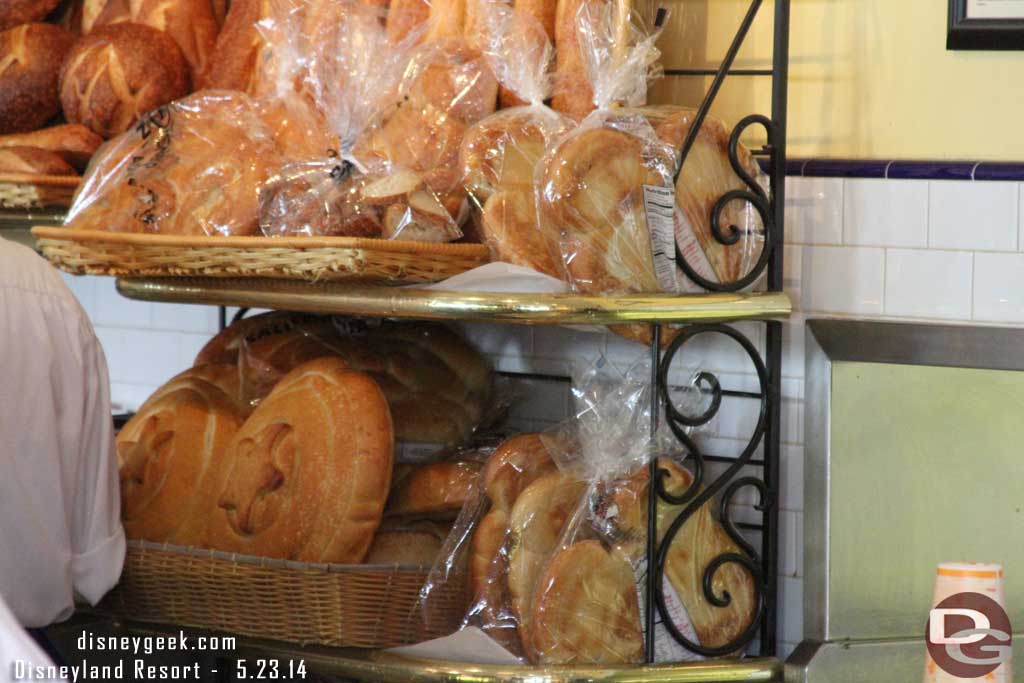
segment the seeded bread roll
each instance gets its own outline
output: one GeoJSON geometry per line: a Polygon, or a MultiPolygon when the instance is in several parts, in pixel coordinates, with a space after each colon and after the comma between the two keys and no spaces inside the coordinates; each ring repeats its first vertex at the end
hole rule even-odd
{"type": "Polygon", "coordinates": [[[0,33],[0,134],[16,133],[34,130],[42,126],[60,112],[60,100],[58,96],[58,86],[61,64],[73,43],[73,37],[66,31],[54,25],[38,23],[27,23],[0,33]]]}
{"type": "Polygon", "coordinates": [[[26,23],[42,21],[59,4],[60,0],[1,0],[0,5],[0,32],[26,23]]]}
{"type": "Polygon", "coordinates": [[[189,86],[188,65],[174,40],[164,32],[141,24],[120,23],[97,28],[76,43],[67,56],[60,75],[60,98],[68,122],[84,124],[99,135],[108,138],[129,129],[143,115],[186,94],[189,86]]]}
{"type": "Polygon", "coordinates": [[[189,65],[190,76],[192,84],[198,83],[198,77],[207,67],[218,33],[218,26],[210,0],[85,0],[85,9],[97,4],[102,8],[98,11],[89,9],[89,14],[96,16],[94,27],[126,22],[143,24],[166,33],[175,41],[189,65]]]}

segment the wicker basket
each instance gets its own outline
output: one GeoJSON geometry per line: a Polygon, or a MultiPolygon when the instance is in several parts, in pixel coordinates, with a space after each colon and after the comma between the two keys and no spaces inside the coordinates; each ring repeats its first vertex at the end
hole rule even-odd
{"type": "Polygon", "coordinates": [[[489,259],[487,248],[479,244],[439,244],[408,241],[343,237],[266,238],[262,237],[191,237],[126,233],[46,227],[37,227],[32,230],[45,256],[58,267],[70,273],[135,277],[168,276],[261,277],[314,281],[329,280],[365,280],[395,283],[421,283],[436,282],[487,263],[489,259]]]}
{"type": "Polygon", "coordinates": [[[26,174],[0,174],[0,208],[13,209],[27,209],[51,207],[69,207],[80,180],[77,176],[49,176],[26,174]]]}
{"type": "Polygon", "coordinates": [[[428,569],[365,565],[315,565],[228,554],[222,552],[130,541],[120,582],[102,601],[97,609],[125,619],[200,628],[298,643],[367,648],[381,648],[413,643],[446,635],[458,628],[467,608],[465,577],[460,575],[432,594],[431,620],[425,625],[418,602],[420,590],[427,577],[428,569]]]}

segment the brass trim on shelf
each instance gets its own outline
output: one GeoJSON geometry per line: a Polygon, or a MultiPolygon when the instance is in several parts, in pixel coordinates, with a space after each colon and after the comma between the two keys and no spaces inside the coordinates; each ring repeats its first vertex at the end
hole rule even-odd
{"type": "Polygon", "coordinates": [[[531,324],[593,324],[602,325],[651,322],[670,323],[709,322],[750,319],[774,319],[787,317],[793,308],[785,293],[705,293],[685,295],[635,295],[612,297],[583,296],[571,294],[519,294],[458,292],[333,282],[311,283],[267,279],[182,277],[173,278],[117,279],[117,289],[124,297],[148,301],[281,309],[307,312],[424,319],[466,320],[531,324]]]}

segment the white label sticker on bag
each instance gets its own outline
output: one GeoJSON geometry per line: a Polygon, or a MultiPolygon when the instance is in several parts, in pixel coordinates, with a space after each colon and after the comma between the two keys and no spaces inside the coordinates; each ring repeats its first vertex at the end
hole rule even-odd
{"type": "MultiPolygon", "coordinates": [[[[675,241],[678,247],[680,256],[696,274],[708,281],[717,283],[719,281],[701,245],[683,211],[677,205],[674,215],[674,225],[675,241]]],[[[703,288],[683,275],[682,280],[682,290],[689,292],[703,292],[703,288]]]]}
{"type": "MultiPolygon", "coordinates": [[[[655,609],[655,663],[664,663],[684,661],[700,661],[706,659],[702,655],[692,652],[676,641],[664,625],[662,614],[655,609]]],[[[663,583],[663,591],[668,617],[680,632],[690,641],[699,645],[700,642],[685,607],[671,583],[666,578],[663,583]]],[[[646,606],[645,597],[647,581],[646,570],[647,565],[645,557],[634,569],[637,580],[637,589],[640,607],[642,629],[647,627],[645,618],[646,606]]]]}
{"type": "Polygon", "coordinates": [[[675,293],[678,289],[676,255],[674,232],[675,195],[672,187],[644,185],[644,204],[647,223],[651,239],[652,254],[656,277],[663,291],[675,293]]]}

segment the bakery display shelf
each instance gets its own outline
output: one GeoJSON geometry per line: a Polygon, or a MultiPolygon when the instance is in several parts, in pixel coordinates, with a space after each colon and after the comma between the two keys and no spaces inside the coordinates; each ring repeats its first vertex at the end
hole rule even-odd
{"type": "Polygon", "coordinates": [[[460,320],[532,324],[588,324],[605,325],[648,322],[675,323],[785,318],[791,311],[791,302],[785,293],[703,293],[688,295],[634,295],[615,297],[598,297],[569,294],[511,294],[458,292],[329,282],[305,283],[281,280],[234,278],[154,278],[150,279],[118,279],[117,290],[127,298],[150,301],[279,309],[315,313],[444,320],[460,320]]]}
{"type": "Polygon", "coordinates": [[[81,179],[77,176],[53,176],[19,173],[0,173],[0,209],[37,209],[47,207],[65,208],[70,206],[72,199],[81,179]]]}
{"type": "MultiPolygon", "coordinates": [[[[230,652],[209,655],[211,660],[200,667],[205,669],[215,668],[226,673],[236,670],[236,662],[244,659],[251,670],[257,661],[277,661],[282,670],[288,669],[288,662],[302,662],[309,674],[305,680],[326,680],[342,683],[706,683],[781,683],[783,668],[780,660],[769,658],[630,666],[539,667],[520,665],[472,664],[401,656],[387,651],[300,645],[258,638],[237,637],[230,652]]],[[[82,630],[103,634],[135,636],[177,636],[183,629],[179,626],[116,620],[95,613],[79,612],[71,621],[49,628],[48,636],[60,647],[61,643],[73,643],[82,630]]],[[[184,628],[185,636],[194,643],[199,636],[226,635],[202,630],[184,628]]]]}
{"type": "Polygon", "coordinates": [[[41,223],[58,224],[63,222],[66,210],[61,207],[29,208],[7,208],[0,205],[0,238],[11,240],[36,249],[38,244],[30,231],[32,227],[41,223]]]}

